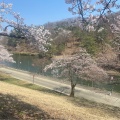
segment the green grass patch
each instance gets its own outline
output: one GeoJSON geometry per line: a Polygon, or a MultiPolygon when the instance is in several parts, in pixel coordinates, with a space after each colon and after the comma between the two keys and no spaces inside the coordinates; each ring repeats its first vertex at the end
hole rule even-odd
{"type": "Polygon", "coordinates": [[[0,71],[0,81],[1,81],[11,84],[19,86],[30,89],[40,91],[46,93],[55,95],[59,95],[60,97],[60,95],[65,96],[67,96],[63,94],[49,89],[42,87],[38,85],[36,85],[32,83],[24,81],[14,78],[13,78],[8,75],[4,73],[1,73],[0,71]]]}
{"type": "Polygon", "coordinates": [[[112,116],[118,116],[116,117],[120,118],[120,108],[108,105],[102,104],[103,103],[98,103],[88,100],[87,100],[83,98],[75,98],[77,97],[73,98],[69,97],[61,93],[56,92],[52,90],[50,90],[48,89],[34,84],[24,81],[13,78],[6,74],[0,72],[0,81],[1,81],[11,84],[19,86],[30,89],[35,90],[42,92],[44,92],[46,94],[56,95],[58,96],[65,97],[62,99],[66,99],[68,102],[72,102],[71,103],[76,105],[77,106],[89,108],[94,108],[92,109],[96,108],[103,111],[108,114],[112,116]]]}

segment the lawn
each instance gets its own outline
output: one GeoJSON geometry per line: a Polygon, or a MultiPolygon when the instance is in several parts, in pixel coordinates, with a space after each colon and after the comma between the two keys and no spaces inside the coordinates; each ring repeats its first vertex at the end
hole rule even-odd
{"type": "Polygon", "coordinates": [[[10,76],[0,72],[0,119],[4,119],[31,120],[45,120],[49,119],[62,120],[108,120],[119,120],[120,118],[120,108],[114,107],[108,105],[100,104],[80,98],[73,98],[53,91],[33,84],[10,77],[10,76]]]}

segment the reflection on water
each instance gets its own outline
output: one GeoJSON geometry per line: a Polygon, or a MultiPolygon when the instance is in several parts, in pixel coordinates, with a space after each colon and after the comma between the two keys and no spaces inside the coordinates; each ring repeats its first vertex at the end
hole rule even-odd
{"type": "Polygon", "coordinates": [[[4,65],[14,68],[23,70],[31,72],[39,73],[41,68],[41,66],[37,65],[39,66],[35,66],[33,62],[34,61],[36,60],[34,59],[38,59],[38,56],[34,56],[28,55],[29,56],[22,55],[18,55],[14,54],[13,57],[13,58],[15,62],[16,63],[6,62],[2,62],[4,65]]]}

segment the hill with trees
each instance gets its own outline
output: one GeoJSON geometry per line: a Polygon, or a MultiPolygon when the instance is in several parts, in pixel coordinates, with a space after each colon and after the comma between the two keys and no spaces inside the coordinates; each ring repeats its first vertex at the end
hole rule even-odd
{"type": "MultiPolygon", "coordinates": [[[[116,46],[113,41],[115,40],[115,38],[113,34],[111,32],[109,28],[108,24],[105,23],[101,21],[101,26],[100,24],[99,28],[102,28],[102,26],[106,27],[104,29],[98,32],[90,31],[92,32],[82,31],[82,30],[80,26],[80,22],[79,18],[69,18],[67,19],[55,22],[48,23],[44,24],[44,27],[50,31],[52,42],[51,40],[51,45],[47,45],[46,47],[48,50],[48,52],[44,53],[44,56],[42,51],[38,53],[41,54],[43,56],[52,57],[58,55],[56,56],[65,55],[70,55],[75,54],[78,50],[79,47],[84,47],[87,51],[87,52],[93,56],[98,63],[100,65],[106,68],[107,68],[107,65],[110,68],[114,68],[119,70],[119,66],[118,68],[116,64],[119,62],[119,56],[118,49],[119,51],[119,46],[116,47],[116,46]]],[[[14,51],[26,53],[37,53],[39,50],[27,40],[23,39],[13,38],[8,38],[8,49],[14,52],[14,51]]],[[[113,22],[113,18],[118,18],[116,17],[120,14],[119,12],[108,17],[111,23],[113,22]]],[[[11,34],[16,34],[19,38],[19,33],[15,30],[10,33],[11,34]]]]}

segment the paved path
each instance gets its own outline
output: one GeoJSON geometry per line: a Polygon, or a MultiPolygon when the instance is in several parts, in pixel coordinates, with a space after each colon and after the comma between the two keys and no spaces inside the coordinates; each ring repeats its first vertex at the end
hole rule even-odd
{"type": "MultiPolygon", "coordinates": [[[[91,100],[96,102],[100,102],[106,104],[115,106],[120,107],[120,96],[114,97],[116,96],[110,96],[106,94],[101,93],[97,93],[94,91],[85,89],[78,87],[76,87],[75,94],[76,97],[82,97],[86,99],[91,100]]],[[[70,91],[70,85],[66,84],[56,81],[53,80],[44,76],[35,76],[34,83],[47,88],[63,93],[69,95],[70,91]]],[[[13,77],[18,79],[27,81],[32,82],[33,82],[33,78],[32,74],[31,74],[28,72],[20,70],[18,70],[11,68],[5,67],[7,68],[3,67],[0,67],[0,71],[2,71],[9,74],[13,77]]]]}

